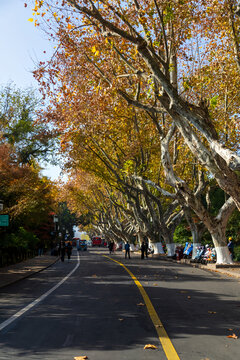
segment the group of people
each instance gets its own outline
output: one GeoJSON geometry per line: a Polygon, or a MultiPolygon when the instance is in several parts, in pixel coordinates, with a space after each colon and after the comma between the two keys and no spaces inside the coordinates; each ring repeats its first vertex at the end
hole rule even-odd
{"type": "MultiPolygon", "coordinates": [[[[141,249],[141,259],[148,258],[148,245],[147,241],[143,241],[141,244],[140,251],[141,249]]],[[[125,254],[125,258],[127,258],[131,259],[130,250],[130,246],[129,241],[127,241],[124,246],[125,254]]],[[[109,250],[109,254],[115,253],[114,252],[115,248],[114,244],[115,245],[113,241],[110,241],[109,245],[108,246],[109,250]]]]}
{"type": "Polygon", "coordinates": [[[72,252],[72,246],[70,242],[69,241],[66,245],[64,241],[61,241],[59,250],[60,250],[61,261],[64,262],[65,256],[65,254],[67,254],[68,262],[70,262],[70,260],[72,252]]]}
{"type": "MultiPolygon", "coordinates": [[[[141,259],[148,258],[148,243],[146,241],[142,241],[140,249],[141,251],[141,259]]],[[[125,245],[125,258],[129,257],[128,258],[130,259],[131,258],[130,255],[130,245],[128,241],[127,241],[125,245]]]]}

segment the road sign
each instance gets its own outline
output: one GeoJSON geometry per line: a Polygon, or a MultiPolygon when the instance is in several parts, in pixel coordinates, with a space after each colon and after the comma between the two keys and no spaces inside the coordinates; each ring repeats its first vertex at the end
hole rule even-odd
{"type": "Polygon", "coordinates": [[[9,215],[0,215],[0,226],[9,226],[9,215]]]}

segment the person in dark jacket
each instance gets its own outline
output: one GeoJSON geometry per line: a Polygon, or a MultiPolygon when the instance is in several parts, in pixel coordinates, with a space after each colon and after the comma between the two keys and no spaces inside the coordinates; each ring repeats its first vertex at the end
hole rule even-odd
{"type": "Polygon", "coordinates": [[[112,241],[111,240],[108,246],[109,250],[109,254],[111,254],[114,250],[114,242],[112,241]]]}
{"type": "Polygon", "coordinates": [[[72,252],[72,246],[70,242],[68,242],[66,249],[68,258],[68,262],[70,262],[70,260],[72,252]]]}
{"type": "Polygon", "coordinates": [[[61,261],[64,262],[65,254],[65,245],[64,241],[61,241],[60,246],[61,261]]]}
{"type": "Polygon", "coordinates": [[[145,255],[147,259],[148,257],[148,243],[149,242],[145,241],[145,255]]]}
{"type": "Polygon", "coordinates": [[[127,242],[125,245],[125,258],[127,258],[127,255],[130,260],[130,245],[128,241],[127,242]]]}
{"type": "Polygon", "coordinates": [[[145,243],[143,240],[140,248],[141,252],[141,259],[144,259],[145,252],[146,250],[145,251],[146,247],[145,243]]]}

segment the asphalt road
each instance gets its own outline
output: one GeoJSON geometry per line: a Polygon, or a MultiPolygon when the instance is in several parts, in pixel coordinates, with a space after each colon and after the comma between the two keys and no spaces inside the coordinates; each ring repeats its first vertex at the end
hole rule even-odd
{"type": "Polygon", "coordinates": [[[178,357],[182,360],[234,360],[239,359],[240,340],[226,337],[234,333],[240,337],[240,285],[238,280],[199,269],[152,259],[142,260],[136,257],[126,261],[120,253],[111,256],[116,262],[102,255],[108,255],[105,249],[91,249],[87,252],[82,252],[79,261],[75,250],[71,262],[59,262],[42,272],[2,289],[0,295],[0,360],[18,359],[65,360],[86,355],[89,360],[152,360],[167,359],[174,360],[178,357]],[[154,350],[144,350],[145,344],[153,344],[158,348],[154,350]],[[178,354],[172,358],[169,342],[178,354]],[[141,289],[145,289],[147,297],[142,298],[141,289]],[[156,315],[163,326],[156,325],[157,320],[156,315]],[[136,277],[135,282],[131,275],[136,277]],[[120,263],[125,264],[125,269],[120,263]],[[31,303],[31,308],[26,308],[31,303]],[[150,312],[156,311],[155,315],[150,312]]]}

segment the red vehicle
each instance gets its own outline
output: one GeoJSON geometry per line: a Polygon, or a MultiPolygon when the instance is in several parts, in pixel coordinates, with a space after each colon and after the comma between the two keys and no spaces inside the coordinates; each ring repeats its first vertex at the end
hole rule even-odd
{"type": "Polygon", "coordinates": [[[98,247],[102,246],[102,239],[103,238],[99,237],[96,236],[92,238],[92,246],[100,246],[98,247]]]}

